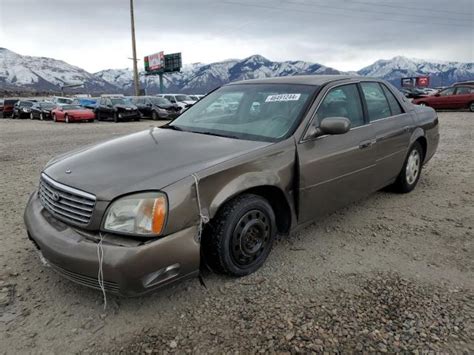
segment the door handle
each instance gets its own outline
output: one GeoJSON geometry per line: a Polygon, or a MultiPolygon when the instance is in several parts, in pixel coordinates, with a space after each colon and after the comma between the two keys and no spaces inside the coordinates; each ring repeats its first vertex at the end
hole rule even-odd
{"type": "Polygon", "coordinates": [[[365,141],[360,143],[359,145],[359,149],[363,149],[371,147],[375,142],[371,140],[369,141],[365,141]]]}

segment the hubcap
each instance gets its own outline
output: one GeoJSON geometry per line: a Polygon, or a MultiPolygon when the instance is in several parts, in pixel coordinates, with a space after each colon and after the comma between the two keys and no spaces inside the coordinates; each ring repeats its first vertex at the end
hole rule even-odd
{"type": "Polygon", "coordinates": [[[231,243],[231,254],[236,264],[245,267],[251,266],[267,248],[270,240],[271,227],[270,226],[270,220],[266,214],[258,210],[251,210],[242,216],[236,226],[233,233],[231,243]]]}
{"type": "Polygon", "coordinates": [[[419,152],[415,149],[409,155],[406,167],[406,179],[408,184],[411,185],[415,182],[419,174],[421,161],[419,152]]]}

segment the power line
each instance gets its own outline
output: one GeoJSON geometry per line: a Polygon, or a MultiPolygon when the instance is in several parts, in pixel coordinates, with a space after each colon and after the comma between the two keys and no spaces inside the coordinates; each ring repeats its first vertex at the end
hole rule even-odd
{"type": "MultiPolygon", "coordinates": [[[[273,10],[278,10],[288,12],[294,12],[308,14],[327,15],[331,16],[344,17],[348,17],[373,20],[374,21],[381,20],[389,22],[406,23],[420,25],[424,24],[420,22],[416,22],[408,20],[396,19],[389,19],[385,18],[381,19],[375,19],[369,16],[362,16],[350,14],[333,13],[329,12],[319,11],[312,11],[308,9],[285,8],[274,6],[267,6],[259,4],[254,4],[244,3],[236,1],[226,0],[222,0],[221,4],[223,3],[233,5],[243,6],[257,8],[261,8],[273,10]]],[[[449,23],[439,23],[430,21],[430,25],[431,24],[439,26],[460,27],[472,28],[472,26],[468,25],[449,23]]]]}
{"type": "MultiPolygon", "coordinates": [[[[286,4],[287,3],[293,4],[301,6],[307,6],[319,8],[326,8],[330,9],[351,11],[367,13],[381,14],[393,16],[413,17],[420,18],[420,14],[406,14],[396,13],[384,11],[380,11],[369,9],[359,9],[343,7],[339,7],[333,6],[310,3],[306,3],[298,1],[286,0],[286,4]]],[[[432,19],[434,18],[443,20],[466,21],[472,24],[472,20],[464,18],[462,19],[450,17],[444,17],[433,15],[425,15],[432,19]]],[[[359,2],[351,2],[356,3],[362,4],[359,2]]],[[[361,3],[363,4],[367,4],[369,3],[361,3]]]]}
{"type": "Polygon", "coordinates": [[[378,2],[377,3],[361,1],[353,0],[351,0],[352,3],[356,3],[374,6],[400,9],[417,10],[428,12],[440,13],[441,14],[448,13],[462,15],[473,16],[471,10],[471,14],[468,13],[449,10],[444,9],[440,10],[433,9],[429,8],[413,7],[398,5],[394,5],[386,4],[378,2]]]}

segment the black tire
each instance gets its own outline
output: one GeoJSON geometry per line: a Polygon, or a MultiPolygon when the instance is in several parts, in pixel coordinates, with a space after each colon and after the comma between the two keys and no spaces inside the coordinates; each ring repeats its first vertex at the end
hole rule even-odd
{"type": "Polygon", "coordinates": [[[53,114],[52,117],[53,121],[56,122],[57,122],[57,118],[55,114],[53,114]]]}
{"type": "Polygon", "coordinates": [[[32,113],[30,113],[30,120],[34,120],[34,114],[32,113]]]}
{"type": "Polygon", "coordinates": [[[401,171],[396,181],[393,185],[393,189],[397,192],[402,193],[407,193],[412,191],[416,186],[420,178],[423,164],[424,154],[423,148],[419,142],[415,142],[411,147],[408,153],[404,163],[401,171]],[[413,158],[412,153],[418,156],[416,177],[413,177],[413,170],[409,167],[407,170],[407,166],[413,162],[413,158]]]}
{"type": "Polygon", "coordinates": [[[214,271],[237,277],[243,276],[253,273],[263,265],[269,254],[277,231],[274,212],[268,201],[259,196],[251,194],[244,194],[226,203],[219,211],[215,217],[205,228],[202,240],[202,247],[204,259],[208,266],[214,271]]]}
{"type": "Polygon", "coordinates": [[[97,110],[95,114],[96,114],[96,119],[99,121],[101,121],[101,115],[99,110],[97,110]]]}
{"type": "Polygon", "coordinates": [[[39,118],[42,122],[44,119],[44,114],[42,113],[41,112],[39,118]]]}
{"type": "Polygon", "coordinates": [[[155,120],[159,120],[159,116],[156,111],[153,111],[152,114],[152,119],[155,120]]]}
{"type": "Polygon", "coordinates": [[[64,117],[65,124],[66,122],[68,124],[72,122],[70,121],[68,116],[67,113],[64,117]]]}
{"type": "Polygon", "coordinates": [[[474,101],[470,103],[469,106],[469,110],[472,112],[474,112],[474,101]]]}
{"type": "Polygon", "coordinates": [[[119,121],[118,113],[116,112],[114,112],[114,116],[113,116],[115,124],[116,123],[120,122],[119,121]]]}

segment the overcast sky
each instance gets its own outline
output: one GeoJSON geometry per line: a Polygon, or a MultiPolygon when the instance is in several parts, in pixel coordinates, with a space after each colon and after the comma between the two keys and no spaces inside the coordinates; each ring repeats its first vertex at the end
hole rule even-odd
{"type": "MultiPolygon", "coordinates": [[[[303,60],[315,62],[343,70],[357,70],[381,58],[389,58],[399,55],[421,58],[470,62],[474,61],[474,0],[198,0],[135,0],[136,33],[138,58],[162,50],[166,53],[182,52],[184,63],[202,62],[209,63],[231,58],[243,58],[253,54],[260,54],[272,60],[303,60]]],[[[25,55],[53,57],[93,72],[103,69],[131,67],[131,45],[129,0],[0,0],[0,46],[25,55]]],[[[138,65],[143,68],[143,60],[138,65]]]]}

